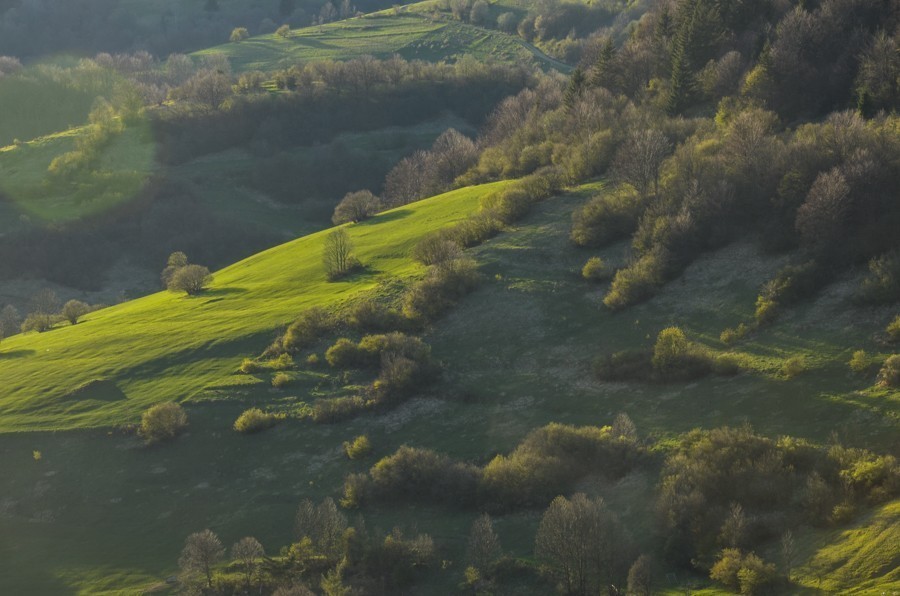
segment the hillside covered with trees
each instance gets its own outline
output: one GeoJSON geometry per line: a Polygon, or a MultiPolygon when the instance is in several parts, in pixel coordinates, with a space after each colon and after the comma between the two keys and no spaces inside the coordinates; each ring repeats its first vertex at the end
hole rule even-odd
{"type": "Polygon", "coordinates": [[[86,5],[65,35],[50,34],[79,4],[0,2],[0,120],[0,487],[0,593],[364,594],[702,594],[889,593],[900,588],[900,137],[900,3],[895,0],[671,0],[576,2],[454,0],[398,5],[279,2],[109,3],[104,9],[119,25],[87,37],[100,13],[86,5]]]}

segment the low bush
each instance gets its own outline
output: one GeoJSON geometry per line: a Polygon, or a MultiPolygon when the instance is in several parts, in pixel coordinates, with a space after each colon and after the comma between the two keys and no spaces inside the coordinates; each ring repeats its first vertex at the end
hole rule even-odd
{"type": "Polygon", "coordinates": [[[142,415],[139,433],[148,445],[173,439],[182,433],[188,425],[187,416],[182,406],[174,402],[164,402],[155,405],[146,410],[142,415]]]}
{"type": "Polygon", "coordinates": [[[664,380],[689,380],[699,378],[712,371],[714,362],[706,350],[688,341],[683,331],[676,327],[670,327],[661,331],[654,346],[652,361],[654,370],[658,377],[664,380]]]}
{"type": "Polygon", "coordinates": [[[890,341],[895,342],[900,341],[900,314],[886,327],[886,332],[890,341]]]}
{"type": "Polygon", "coordinates": [[[498,234],[502,227],[501,223],[486,212],[482,212],[469,217],[449,228],[445,230],[447,238],[462,247],[466,248],[478,245],[498,234]]]}
{"type": "Polygon", "coordinates": [[[593,197],[584,206],[573,213],[573,222],[570,238],[576,245],[598,247],[626,238],[636,230],[643,206],[637,192],[629,186],[622,186],[614,191],[593,197]]]}
{"type": "Polygon", "coordinates": [[[614,436],[611,427],[581,427],[553,423],[530,432],[509,456],[498,455],[484,467],[480,485],[480,497],[483,505],[501,510],[549,503],[556,495],[570,491],[576,482],[589,473],[598,473],[610,478],[619,478],[632,469],[640,456],[641,450],[634,438],[623,435],[614,436]]]}
{"type": "Polygon", "coordinates": [[[284,353],[266,363],[271,370],[280,371],[289,370],[294,367],[294,361],[292,356],[288,353],[284,353]]]}
{"type": "Polygon", "coordinates": [[[613,310],[620,310],[648,299],[654,295],[657,290],[665,282],[665,249],[646,254],[630,265],[617,271],[614,277],[609,291],[604,298],[604,305],[613,310]]]}
{"type": "Polygon", "coordinates": [[[366,363],[366,352],[359,347],[356,343],[349,339],[345,338],[339,338],[332,346],[328,348],[325,354],[326,361],[333,367],[340,368],[351,368],[360,366],[366,363]]]}
{"type": "Polygon", "coordinates": [[[251,408],[241,413],[234,423],[233,427],[235,431],[245,434],[251,434],[265,430],[277,424],[282,418],[276,414],[265,412],[258,408],[251,408]]]}
{"type": "Polygon", "coordinates": [[[263,368],[261,364],[255,360],[250,358],[245,358],[241,363],[239,367],[239,371],[244,374],[251,374],[255,373],[260,372],[263,368]]]}
{"type": "Polygon", "coordinates": [[[360,435],[351,442],[344,442],[343,446],[346,454],[349,459],[354,460],[362,459],[371,453],[372,447],[370,440],[367,435],[360,435]]]}
{"type": "Polygon", "coordinates": [[[745,337],[749,333],[749,328],[745,323],[741,323],[734,328],[725,328],[720,335],[720,341],[727,345],[732,345],[745,337]]]}
{"type": "Polygon", "coordinates": [[[445,455],[426,449],[401,446],[393,455],[383,458],[372,467],[365,481],[355,477],[349,493],[345,484],[344,500],[356,506],[370,499],[381,501],[424,501],[460,505],[473,504],[480,476],[478,467],[454,461],[445,455]]]}
{"type": "Polygon", "coordinates": [[[403,315],[412,320],[432,321],[449,309],[454,303],[477,286],[479,279],[476,262],[463,258],[453,261],[452,266],[439,268],[433,266],[426,277],[412,286],[404,297],[403,310],[403,315]]]}
{"type": "Polygon", "coordinates": [[[773,279],[766,283],[757,299],[755,317],[758,324],[763,325],[772,322],[777,316],[782,307],[792,305],[814,294],[828,278],[823,268],[814,259],[801,264],[786,266],[779,271],[773,279]]]}
{"type": "Polygon", "coordinates": [[[358,396],[348,396],[346,397],[320,399],[315,402],[312,408],[311,418],[318,423],[333,423],[345,420],[354,417],[370,408],[373,404],[362,397],[358,396]]]}
{"type": "Polygon", "coordinates": [[[863,350],[856,350],[853,354],[848,363],[848,365],[852,372],[858,374],[862,374],[868,371],[872,367],[873,363],[872,358],[863,350]]]}
{"type": "Polygon", "coordinates": [[[878,374],[877,385],[884,387],[900,387],[900,355],[895,354],[888,357],[882,366],[878,374]]]}
{"type": "Polygon", "coordinates": [[[354,303],[349,312],[348,321],[352,326],[363,331],[382,332],[402,330],[408,327],[408,323],[404,316],[397,310],[382,305],[370,298],[364,298],[354,303]]]}
{"type": "Polygon", "coordinates": [[[744,554],[737,548],[726,548],[721,551],[716,562],[710,570],[710,578],[735,591],[740,591],[741,594],[753,595],[762,593],[773,585],[779,578],[774,564],[766,563],[754,553],[744,554]]]}
{"type": "Polygon", "coordinates": [[[444,231],[438,231],[429,234],[422,238],[416,245],[413,250],[412,256],[416,260],[427,266],[441,266],[454,260],[461,258],[463,254],[461,246],[456,242],[448,237],[448,233],[444,231]]]}
{"type": "Polygon", "coordinates": [[[872,259],[869,263],[869,273],[863,280],[860,287],[859,297],[863,301],[870,304],[889,303],[897,301],[900,297],[900,250],[893,251],[872,259]]]}
{"type": "Polygon", "coordinates": [[[807,370],[807,364],[805,358],[802,356],[793,356],[784,361],[781,368],[781,374],[786,378],[791,379],[801,374],[807,370]]]}
{"type": "Polygon", "coordinates": [[[293,378],[289,375],[283,372],[279,372],[273,376],[271,383],[273,388],[279,389],[283,389],[290,385],[293,381],[293,378]]]}
{"type": "Polygon", "coordinates": [[[297,351],[308,347],[333,328],[334,322],[329,313],[321,308],[311,308],[306,311],[294,322],[289,326],[284,335],[281,342],[284,349],[290,351],[297,351]]]}
{"type": "Polygon", "coordinates": [[[581,270],[581,275],[585,280],[592,281],[606,281],[611,277],[611,273],[603,260],[599,257],[590,257],[581,270]]]}

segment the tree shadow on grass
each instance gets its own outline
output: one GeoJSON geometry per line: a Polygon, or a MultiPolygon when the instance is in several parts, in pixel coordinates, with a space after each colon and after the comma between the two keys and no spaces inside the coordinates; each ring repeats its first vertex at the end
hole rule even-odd
{"type": "Polygon", "coordinates": [[[328,280],[331,283],[337,284],[342,283],[354,283],[365,280],[368,278],[374,277],[381,273],[381,271],[369,265],[359,265],[350,271],[336,278],[328,280]]]}
{"type": "Polygon", "coordinates": [[[127,397],[117,385],[115,382],[103,379],[94,379],[79,386],[66,393],[64,397],[68,399],[78,400],[82,401],[86,400],[105,401],[118,401],[127,399],[127,397]]]}
{"type": "Polygon", "coordinates": [[[353,225],[359,227],[385,223],[386,222],[395,221],[410,216],[414,211],[411,209],[398,209],[400,210],[395,210],[388,213],[380,214],[365,220],[359,222],[353,225]]]}
{"type": "Polygon", "coordinates": [[[0,350],[0,360],[9,360],[23,358],[33,355],[37,352],[32,349],[18,349],[16,350],[4,351],[0,350]]]}

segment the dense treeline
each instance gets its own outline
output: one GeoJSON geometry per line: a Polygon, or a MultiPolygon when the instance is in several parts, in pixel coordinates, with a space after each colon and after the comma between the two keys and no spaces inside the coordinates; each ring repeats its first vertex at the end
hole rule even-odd
{"type": "MultiPolygon", "coordinates": [[[[508,456],[499,455],[483,466],[458,461],[430,450],[405,446],[376,463],[367,474],[350,474],[345,481],[343,505],[353,507],[400,500],[440,503],[446,506],[506,511],[551,505],[539,529],[537,555],[545,557],[552,543],[543,524],[584,496],[576,496],[571,503],[553,499],[553,495],[569,493],[577,481],[589,474],[598,474],[609,483],[637,469],[660,471],[654,504],[658,534],[652,544],[644,544],[647,553],[670,564],[709,573],[712,578],[743,593],[760,593],[788,580],[795,551],[783,552],[777,566],[753,553],[778,540],[793,550],[793,531],[808,526],[841,525],[854,518],[860,508],[886,502],[900,494],[900,467],[894,457],[834,444],[823,446],[790,437],[766,438],[746,427],[691,431],[666,450],[662,461],[655,460],[626,415],[620,415],[611,427],[576,427],[553,424],[534,431],[508,456]],[[737,573],[746,568],[758,573],[737,573]]],[[[578,535],[573,525],[559,537],[574,550],[591,547],[591,537],[578,535]]],[[[569,584],[572,561],[555,560],[564,581],[563,593],[586,594],[585,588],[569,584]]],[[[612,532],[613,542],[624,552],[633,552],[623,527],[612,532]]],[[[634,555],[627,555],[607,581],[624,584],[624,572],[634,555]]],[[[619,526],[613,513],[607,513],[613,526],[619,526]]]]}
{"type": "Polygon", "coordinates": [[[182,100],[182,109],[159,111],[154,127],[161,145],[159,159],[165,163],[180,163],[198,155],[238,146],[251,146],[263,154],[288,147],[326,142],[343,131],[363,131],[392,126],[401,126],[435,118],[448,110],[477,126],[501,98],[531,83],[533,74],[527,69],[500,65],[461,63],[455,65],[409,62],[398,57],[381,61],[366,57],[346,62],[317,62],[273,74],[274,80],[287,92],[274,94],[267,92],[258,84],[236,94],[231,93],[231,80],[226,74],[202,70],[182,87],[173,89],[174,96],[182,100]],[[226,77],[226,89],[221,96],[215,95],[216,78],[226,77]]]}
{"type": "MultiPolygon", "coordinates": [[[[532,82],[534,74],[522,68],[480,64],[434,65],[395,58],[381,61],[367,58],[341,63],[329,62],[291,68],[273,75],[276,81],[289,80],[279,92],[266,91],[258,78],[252,86],[231,75],[227,63],[214,58],[195,64],[184,56],[174,55],[162,62],[145,53],[129,55],[102,54],[68,69],[48,67],[35,72],[16,70],[19,77],[51,81],[73,92],[106,96],[91,113],[94,123],[74,151],[59,159],[49,173],[70,181],[97,159],[106,144],[128,124],[144,120],[156,145],[156,160],[172,166],[206,154],[239,147],[253,154],[252,165],[229,173],[236,185],[260,190],[279,202],[303,203],[310,219],[326,223],[340,195],[367,186],[376,188],[393,164],[394,156],[417,140],[400,135],[391,153],[331,141],[342,133],[416,124],[454,114],[477,126],[500,98],[532,82]],[[165,108],[153,107],[167,97],[173,100],[165,108]],[[324,149],[313,152],[304,149],[324,143],[324,149]]],[[[169,171],[163,167],[130,203],[97,215],[54,227],[24,226],[0,239],[0,247],[11,257],[0,263],[0,278],[39,277],[78,288],[100,288],[106,271],[122,256],[153,270],[173,251],[185,251],[216,268],[283,240],[282,236],[245,223],[235,224],[224,214],[217,214],[191,186],[169,180],[169,171]]],[[[448,133],[438,146],[472,144],[463,135],[448,133]]],[[[453,174],[470,165],[467,161],[448,170],[453,174]]]]}
{"type": "Polygon", "coordinates": [[[702,252],[752,233],[770,251],[794,251],[793,261],[760,291],[756,322],[769,322],[781,308],[811,295],[845,268],[870,261],[871,272],[859,294],[863,300],[893,301],[900,297],[895,253],[900,212],[896,198],[900,157],[896,115],[899,65],[895,32],[900,14],[898,3],[831,0],[798,6],[764,0],[726,4],[703,0],[665,1],[647,13],[620,48],[608,37],[566,84],[550,78],[503,101],[488,120],[479,139],[477,164],[454,181],[455,185],[519,176],[553,165],[570,184],[606,173],[617,185],[590,201],[574,215],[572,240],[582,246],[601,246],[631,236],[631,260],[615,276],[603,303],[616,310],[649,298],[702,252]],[[850,44],[836,42],[849,35],[850,44]]]}

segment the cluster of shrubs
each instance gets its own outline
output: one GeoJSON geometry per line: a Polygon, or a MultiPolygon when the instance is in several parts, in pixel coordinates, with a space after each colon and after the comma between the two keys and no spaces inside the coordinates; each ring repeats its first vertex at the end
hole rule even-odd
{"type": "Polygon", "coordinates": [[[679,327],[670,327],[660,331],[652,351],[640,350],[627,350],[601,356],[595,363],[595,374],[601,380],[614,382],[640,380],[675,381],[694,380],[712,373],[728,376],[740,373],[740,363],[734,355],[727,353],[716,355],[707,348],[690,341],[679,327]]]}
{"type": "Polygon", "coordinates": [[[779,582],[780,578],[776,566],[772,563],[767,563],[754,553],[745,553],[736,548],[726,548],[721,551],[716,562],[710,570],[710,578],[732,590],[744,594],[759,594],[771,589],[779,582]]]}
{"type": "Polygon", "coordinates": [[[91,305],[82,301],[74,299],[68,301],[60,306],[60,300],[52,290],[42,290],[32,297],[30,311],[22,321],[19,320],[19,314],[16,308],[8,304],[0,313],[0,339],[13,335],[19,332],[25,333],[33,331],[41,333],[49,330],[63,322],[67,322],[71,325],[75,325],[86,315],[104,307],[103,305],[91,305]]]}
{"type": "Polygon", "coordinates": [[[816,261],[812,260],[796,265],[789,265],[778,271],[775,277],[764,285],[756,301],[755,316],[757,324],[764,325],[773,321],[777,316],[783,307],[792,305],[810,297],[828,280],[823,271],[816,261]]]}
{"type": "Polygon", "coordinates": [[[693,561],[711,567],[718,548],[735,548],[748,552],[800,523],[825,524],[846,522],[860,505],[884,502],[900,493],[900,466],[893,456],[880,456],[866,450],[834,445],[828,448],[787,437],[775,440],[755,434],[750,428],[725,428],[706,431],[695,430],[685,435],[667,457],[661,476],[657,505],[664,532],[666,553],[673,562],[688,565],[693,561]]]}
{"type": "Polygon", "coordinates": [[[637,439],[633,423],[621,414],[612,427],[578,427],[553,423],[530,433],[509,456],[499,455],[482,467],[459,461],[430,450],[403,446],[398,451],[375,464],[367,474],[351,474],[345,480],[343,504],[355,508],[368,502],[402,499],[422,500],[464,507],[478,507],[496,510],[509,510],[547,504],[556,495],[571,489],[577,481],[589,474],[600,474],[609,479],[623,477],[643,459],[644,452],[637,439]]]}
{"type": "Polygon", "coordinates": [[[435,562],[435,544],[428,534],[405,535],[397,526],[385,536],[370,532],[361,517],[352,525],[329,497],[317,504],[305,499],[299,506],[295,518],[295,540],[276,554],[267,554],[262,544],[253,537],[244,537],[232,546],[228,558],[220,538],[209,529],[188,536],[178,562],[181,572],[179,579],[183,590],[195,593],[222,595],[240,593],[264,593],[279,596],[308,596],[318,593],[333,594],[402,592],[435,562]]]}
{"type": "Polygon", "coordinates": [[[620,414],[612,426],[598,427],[578,427],[554,423],[533,431],[508,455],[498,455],[483,468],[480,486],[480,500],[487,507],[497,510],[506,510],[539,505],[549,502],[555,495],[569,492],[577,481],[589,474],[599,474],[610,480],[620,479],[640,463],[645,454],[638,440],[634,425],[626,415],[620,414]]]}
{"type": "Polygon", "coordinates": [[[365,336],[357,343],[342,337],[326,351],[326,359],[332,367],[343,369],[368,368],[378,367],[378,374],[375,380],[363,390],[361,395],[317,400],[311,415],[316,422],[334,422],[356,414],[364,410],[395,403],[431,379],[438,369],[431,358],[430,347],[419,338],[398,332],[365,336]]]}
{"type": "Polygon", "coordinates": [[[592,198],[583,206],[573,212],[573,220],[570,237],[576,245],[584,247],[601,247],[628,237],[636,230],[644,205],[640,196],[631,186],[623,185],[611,191],[605,192],[592,198]]]}

